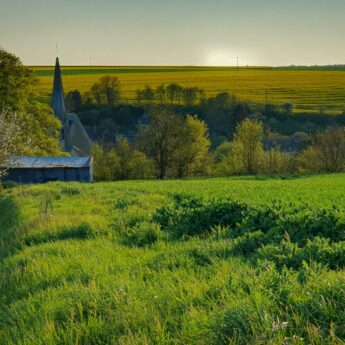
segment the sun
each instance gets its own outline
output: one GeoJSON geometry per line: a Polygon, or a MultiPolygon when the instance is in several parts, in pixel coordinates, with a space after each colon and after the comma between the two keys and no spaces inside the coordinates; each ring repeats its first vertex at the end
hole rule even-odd
{"type": "Polygon", "coordinates": [[[216,50],[218,51],[213,51],[208,53],[206,59],[206,65],[211,66],[233,66],[237,65],[237,57],[236,59],[237,54],[231,51],[223,50],[216,50]]]}

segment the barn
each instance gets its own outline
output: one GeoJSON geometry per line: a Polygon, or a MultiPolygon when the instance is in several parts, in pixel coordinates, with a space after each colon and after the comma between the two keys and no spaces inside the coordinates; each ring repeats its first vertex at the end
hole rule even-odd
{"type": "Polygon", "coordinates": [[[6,168],[8,169],[7,174],[4,179],[6,181],[11,181],[19,183],[42,183],[52,181],[69,181],[92,182],[93,176],[92,157],[31,157],[21,156],[19,157],[11,157],[8,161],[6,168]]]}

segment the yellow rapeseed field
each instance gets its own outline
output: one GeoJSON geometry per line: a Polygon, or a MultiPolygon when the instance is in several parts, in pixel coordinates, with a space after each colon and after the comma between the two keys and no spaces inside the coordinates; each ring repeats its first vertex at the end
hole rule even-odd
{"type": "MultiPolygon", "coordinates": [[[[282,104],[288,102],[295,104],[296,108],[301,111],[306,110],[318,111],[323,108],[336,112],[342,112],[345,108],[345,71],[327,70],[287,70],[267,68],[247,68],[211,67],[64,67],[62,71],[65,92],[76,89],[85,92],[103,75],[115,75],[121,80],[121,92],[123,100],[130,101],[134,100],[135,90],[142,88],[146,85],[156,87],[161,84],[177,83],[189,87],[195,86],[204,89],[207,95],[211,96],[223,91],[227,91],[237,96],[241,99],[255,102],[264,103],[267,99],[268,103],[282,104]]],[[[39,88],[39,95],[42,100],[49,101],[52,87],[53,67],[33,67],[35,74],[40,81],[39,88]]]]}

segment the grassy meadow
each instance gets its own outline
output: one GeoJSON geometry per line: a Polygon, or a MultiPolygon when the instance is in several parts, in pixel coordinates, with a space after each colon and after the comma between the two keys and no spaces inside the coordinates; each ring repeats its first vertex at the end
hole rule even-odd
{"type": "Polygon", "coordinates": [[[173,181],[139,181],[89,184],[68,183],[16,186],[0,191],[0,345],[91,344],[343,344],[345,340],[345,188],[345,174],[273,178],[226,178],[173,181]]]}
{"type": "MultiPolygon", "coordinates": [[[[266,68],[242,68],[238,69],[227,67],[94,67],[62,67],[65,92],[77,89],[85,93],[102,75],[116,75],[121,81],[123,99],[130,102],[134,100],[136,90],[147,86],[156,87],[162,84],[177,83],[186,87],[199,87],[205,90],[207,95],[211,96],[226,90],[244,100],[262,103],[266,102],[266,91],[268,103],[281,104],[289,102],[294,103],[298,111],[317,111],[321,108],[325,108],[334,113],[342,113],[345,108],[345,70],[290,70],[266,68]]],[[[54,67],[33,67],[36,76],[39,80],[38,93],[41,100],[49,102],[52,90],[53,72],[54,67]]]]}

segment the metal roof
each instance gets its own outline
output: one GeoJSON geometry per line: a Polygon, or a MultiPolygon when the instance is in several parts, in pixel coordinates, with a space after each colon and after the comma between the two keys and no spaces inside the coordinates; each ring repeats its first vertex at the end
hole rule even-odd
{"type": "Polygon", "coordinates": [[[77,168],[90,167],[92,163],[92,157],[33,157],[21,156],[19,157],[10,157],[8,161],[7,168],[25,169],[28,168],[77,168]]]}

